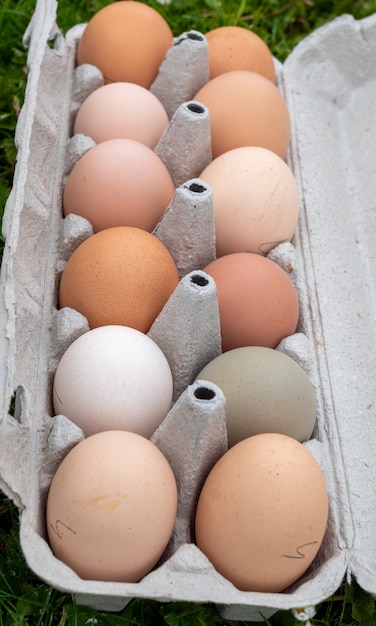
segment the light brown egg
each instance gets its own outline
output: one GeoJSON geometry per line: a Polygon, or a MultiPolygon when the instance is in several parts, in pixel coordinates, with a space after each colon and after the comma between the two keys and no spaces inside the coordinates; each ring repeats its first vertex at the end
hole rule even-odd
{"type": "Polygon", "coordinates": [[[92,225],[95,232],[117,226],[133,226],[151,232],[155,227],[174,197],[175,187],[167,167],[153,150],[138,141],[120,138],[103,141],[86,152],[76,163],[67,179],[63,196],[63,211],[65,216],[71,213],[85,217],[92,225]]]}
{"type": "Polygon", "coordinates": [[[125,431],[107,431],[90,436],[75,446],[62,461],[53,478],[48,497],[46,516],[48,534],[51,546],[55,555],[84,579],[126,582],[137,582],[153,568],[165,549],[174,525],[177,507],[177,489],[174,474],[166,459],[157,447],[147,439],[137,434],[125,431]]]}
{"type": "Polygon", "coordinates": [[[243,146],[260,146],[268,149],[285,159],[290,141],[290,118],[286,102],[281,93],[275,84],[260,74],[243,70],[238,70],[224,73],[217,76],[204,85],[193,98],[207,107],[210,117],[212,151],[213,159],[229,150],[243,146]]]}
{"type": "Polygon", "coordinates": [[[167,22],[155,9],[143,3],[132,0],[122,0],[110,4],[98,11],[89,21],[78,44],[77,57],[77,66],[86,63],[97,66],[102,72],[106,82],[132,82],[148,88],[156,78],[159,68],[167,53],[173,44],[173,34],[167,22]]]}
{"type": "Polygon", "coordinates": [[[282,434],[269,433],[256,435],[244,440],[233,447],[220,459],[211,471],[200,494],[195,519],[196,543],[218,571],[241,590],[274,593],[283,591],[303,574],[311,564],[323,541],[328,519],[328,495],[324,476],[316,460],[310,451],[295,439],[282,434]]]}
{"type": "Polygon", "coordinates": [[[220,257],[208,265],[204,269],[216,282],[222,339],[222,352],[244,346],[261,346],[275,348],[282,339],[296,332],[299,315],[299,304],[297,292],[289,276],[278,264],[266,257],[250,252],[239,252],[220,257]]]}
{"type": "Polygon", "coordinates": [[[100,231],[80,244],[69,259],[62,273],[59,291],[59,308],[68,307],[75,309],[87,318],[90,328],[112,324],[117,324],[131,327],[146,333],[178,284],[178,272],[174,261],[168,249],[152,234],[137,228],[127,227],[115,227],[100,231]]]}
{"type": "Polygon", "coordinates": [[[238,26],[222,26],[207,32],[205,35],[208,42],[209,60],[209,77],[211,79],[222,73],[235,70],[245,70],[255,72],[264,76],[274,83],[276,79],[274,61],[271,51],[265,42],[255,33],[248,29],[238,26]]]}

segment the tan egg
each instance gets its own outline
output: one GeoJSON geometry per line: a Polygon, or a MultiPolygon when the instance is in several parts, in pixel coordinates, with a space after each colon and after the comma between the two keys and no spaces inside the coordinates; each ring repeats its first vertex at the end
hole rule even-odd
{"type": "Polygon", "coordinates": [[[282,340],[296,331],[299,317],[299,303],[297,291],[289,276],[277,263],[266,257],[254,253],[240,252],[220,257],[205,267],[204,271],[212,277],[216,284],[221,328],[223,352],[245,346],[260,346],[275,348],[282,340]]]}
{"type": "Polygon", "coordinates": [[[91,329],[100,326],[115,324],[131,327],[146,333],[178,284],[178,272],[174,261],[168,249],[152,234],[137,228],[127,227],[114,227],[102,231],[85,240],[74,252],[69,259],[62,273],[59,290],[59,308],[68,307],[75,309],[86,317],[91,329]]]}
{"type": "Polygon", "coordinates": [[[274,83],[276,79],[274,61],[271,51],[265,42],[256,34],[250,30],[239,26],[223,26],[212,30],[205,34],[208,43],[209,59],[209,75],[211,79],[225,72],[236,70],[245,70],[255,72],[264,76],[274,83]]]}
{"type": "Polygon", "coordinates": [[[232,447],[214,466],[205,482],[199,498],[195,521],[196,543],[218,571],[238,588],[245,591],[278,593],[284,590],[297,580],[311,564],[319,550],[326,531],[328,516],[328,494],[324,476],[316,460],[309,450],[296,440],[281,434],[269,433],[252,436],[232,447]]]}
{"type": "Polygon", "coordinates": [[[204,85],[193,98],[207,107],[210,117],[212,151],[213,159],[229,150],[243,146],[260,146],[268,149],[285,159],[290,141],[290,118],[286,102],[281,93],[275,84],[260,74],[243,70],[239,70],[225,73],[217,76],[204,85]]]}
{"type": "Polygon", "coordinates": [[[284,160],[272,151],[264,148],[252,146],[245,146],[225,152],[210,163],[200,175],[201,179],[208,183],[212,191],[216,234],[216,253],[218,257],[235,252],[254,252],[265,254],[282,242],[291,240],[295,231],[299,215],[299,191],[294,175],[284,160]]]}
{"type": "Polygon", "coordinates": [[[87,63],[98,67],[103,74],[106,82],[133,82],[148,89],[156,77],[160,66],[168,51],[173,46],[173,34],[167,22],[155,9],[143,3],[132,0],[122,0],[110,4],[98,11],[89,21],[78,44],[77,55],[77,65],[87,63]]]}
{"type": "Polygon", "coordinates": [[[56,557],[74,570],[77,575],[84,579],[126,582],[137,582],[153,568],[164,551],[173,529],[177,507],[177,486],[171,467],[159,449],[147,439],[137,434],[124,431],[109,431],[93,435],[77,444],[64,459],[54,475],[48,496],[46,515],[48,535],[51,547],[56,557]]]}
{"type": "Polygon", "coordinates": [[[78,160],[67,178],[63,196],[63,212],[65,216],[71,213],[84,217],[92,224],[94,232],[117,226],[133,226],[151,232],[155,227],[174,197],[175,187],[168,170],[164,163],[152,149],[137,141],[119,138],[103,141],[89,150],[78,160]]]}

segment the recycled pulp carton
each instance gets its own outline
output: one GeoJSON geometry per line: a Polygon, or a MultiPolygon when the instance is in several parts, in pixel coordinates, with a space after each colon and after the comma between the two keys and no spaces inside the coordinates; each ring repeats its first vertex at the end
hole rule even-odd
{"type": "Polygon", "coordinates": [[[182,35],[167,58],[153,87],[170,112],[171,124],[156,150],[171,168],[176,187],[175,199],[154,233],[169,246],[177,262],[181,282],[148,334],[165,350],[174,374],[174,406],[153,439],[171,462],[179,487],[178,515],[171,541],[158,566],[138,583],[115,583],[83,580],[53,556],[46,539],[45,504],[49,483],[61,459],[84,435],[64,416],[52,416],[51,383],[59,359],[72,340],[88,330],[87,320],[73,309],[57,309],[58,280],[65,263],[78,244],[93,233],[90,224],[77,216],[62,217],[62,184],[75,161],[91,144],[89,138],[71,137],[73,116],[86,95],[101,84],[102,77],[95,67],[74,68],[74,50],[85,25],[74,27],[64,38],[55,24],[57,3],[52,0],[38,0],[27,34],[29,74],[25,100],[16,130],[18,154],[14,185],[5,210],[3,228],[6,241],[1,272],[0,299],[0,487],[20,507],[20,542],[30,568],[55,588],[74,593],[79,602],[104,610],[121,610],[135,596],[166,601],[214,602],[224,617],[256,621],[278,610],[315,605],[333,593],[344,577],[355,578],[366,591],[376,595],[376,504],[374,451],[376,440],[376,259],[374,249],[376,226],[376,65],[376,15],[358,22],[350,16],[342,16],[307,37],[278,68],[278,84],[288,103],[293,128],[289,160],[301,193],[300,219],[293,242],[281,245],[269,254],[289,272],[299,292],[301,314],[297,333],[278,346],[303,365],[317,391],[317,423],[311,441],[306,444],[321,464],[329,489],[330,513],[326,535],[316,559],[303,577],[283,593],[241,592],[219,574],[192,541],[189,523],[204,476],[226,448],[223,393],[215,386],[203,380],[190,384],[201,367],[220,352],[220,332],[214,281],[200,269],[215,256],[211,190],[196,176],[210,157],[207,110],[190,99],[207,78],[206,51],[204,36],[194,31],[182,35]]]}

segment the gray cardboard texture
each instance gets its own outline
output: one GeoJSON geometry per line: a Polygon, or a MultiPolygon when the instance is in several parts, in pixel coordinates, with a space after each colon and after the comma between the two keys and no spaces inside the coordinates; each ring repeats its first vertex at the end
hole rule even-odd
{"type": "MultiPolygon", "coordinates": [[[[364,589],[376,595],[375,439],[376,359],[376,262],[374,249],[376,165],[375,157],[376,130],[376,15],[359,22],[345,15],[307,37],[278,69],[279,84],[287,100],[293,125],[289,161],[301,191],[301,215],[294,241],[274,249],[269,256],[287,270],[298,288],[301,310],[298,332],[278,346],[306,368],[317,395],[317,422],[312,440],[306,444],[320,463],[328,485],[330,510],[327,532],[318,555],[306,574],[284,593],[241,592],[215,571],[209,561],[190,540],[189,522],[200,485],[213,462],[227,448],[223,432],[224,400],[219,388],[204,381],[189,385],[206,362],[221,350],[215,285],[201,269],[214,255],[210,189],[197,178],[197,172],[178,171],[176,175],[190,180],[179,180],[175,198],[155,232],[167,245],[177,239],[186,242],[186,255],[175,249],[181,282],[149,333],[166,351],[174,372],[176,404],[153,438],[174,465],[180,487],[179,514],[171,541],[157,568],[138,583],[114,583],[83,580],[53,556],[46,539],[44,515],[46,492],[59,461],[84,435],[65,416],[52,416],[51,384],[59,358],[74,339],[89,329],[85,317],[70,309],[56,310],[58,278],[72,251],[93,232],[87,220],[73,216],[62,219],[62,181],[78,157],[91,145],[89,137],[70,139],[73,117],[82,99],[101,83],[102,77],[90,66],[74,70],[74,50],[84,25],[75,26],[64,38],[55,27],[56,2],[39,0],[26,37],[29,44],[29,74],[25,100],[16,131],[18,155],[13,188],[6,207],[3,226],[6,242],[1,270],[0,307],[0,486],[21,510],[21,546],[31,569],[56,588],[74,593],[80,602],[105,610],[120,610],[134,597],[216,603],[225,617],[252,620],[279,610],[314,605],[335,592],[345,575],[355,576],[364,589]],[[206,236],[194,229],[189,207],[199,215],[206,236]],[[187,351],[185,342],[195,324],[201,332],[187,351]],[[188,406],[193,418],[190,429],[184,419],[188,406]],[[46,44],[49,37],[55,37],[54,48],[46,44]],[[207,445],[216,432],[216,446],[207,445]],[[175,429],[181,419],[185,428],[175,429]]],[[[173,92],[174,110],[180,106],[177,128],[171,111],[169,132],[175,138],[186,131],[183,120],[197,109],[184,108],[197,90],[195,76],[182,74],[183,84],[174,90],[174,80],[163,70],[156,84],[161,93],[173,92]]],[[[183,35],[177,48],[180,60],[168,59],[173,66],[203,43],[201,37],[183,35]]],[[[207,161],[208,136],[200,129],[200,155],[207,161]]],[[[165,136],[160,145],[167,156],[170,148],[165,136]]],[[[206,120],[205,111],[199,111],[200,122],[206,120]]]]}
{"type": "Polygon", "coordinates": [[[348,548],[349,571],[367,591],[375,593],[376,545],[376,519],[373,492],[375,481],[374,449],[376,404],[376,261],[374,243],[376,228],[376,165],[375,158],[376,136],[376,74],[374,62],[376,51],[376,14],[357,23],[349,16],[343,16],[303,41],[284,64],[283,80],[285,93],[296,131],[291,151],[291,163],[300,186],[304,202],[297,239],[304,253],[306,284],[315,290],[315,294],[307,293],[311,326],[304,329],[315,348],[324,405],[325,429],[339,491],[342,522],[342,540],[348,548]]]}

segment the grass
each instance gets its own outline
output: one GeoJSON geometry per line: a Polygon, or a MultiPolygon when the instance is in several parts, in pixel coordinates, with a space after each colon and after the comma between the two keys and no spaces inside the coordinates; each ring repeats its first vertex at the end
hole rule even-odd
{"type": "MultiPolygon", "coordinates": [[[[63,594],[42,583],[27,567],[19,545],[18,532],[18,513],[15,507],[5,496],[0,494],[0,626],[30,625],[35,626],[73,626],[82,624],[168,626],[239,626],[246,623],[224,620],[219,616],[214,606],[185,603],[160,603],[147,600],[132,600],[121,613],[111,614],[77,606],[70,594],[63,594]]],[[[350,13],[358,20],[376,11],[376,0],[281,0],[171,0],[171,5],[162,5],[150,0],[150,4],[164,15],[176,35],[192,28],[204,32],[221,25],[236,24],[250,28],[264,39],[276,57],[283,61],[300,40],[325,23],[344,13],[350,13]]],[[[22,44],[22,36],[33,12],[34,0],[3,0],[0,9],[0,218],[11,187],[16,154],[13,138],[18,115],[22,105],[26,78],[26,53],[22,44]]],[[[336,594],[320,605],[310,623],[334,626],[376,626],[376,614],[374,598],[359,588],[354,581],[352,586],[344,582],[336,594]]],[[[107,2],[103,0],[60,0],[57,22],[64,32],[78,22],[86,21],[107,2]]],[[[292,626],[300,623],[290,611],[281,611],[263,623],[272,626],[292,626]]]]}

